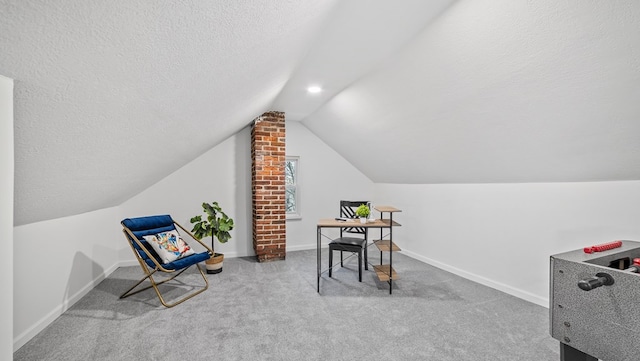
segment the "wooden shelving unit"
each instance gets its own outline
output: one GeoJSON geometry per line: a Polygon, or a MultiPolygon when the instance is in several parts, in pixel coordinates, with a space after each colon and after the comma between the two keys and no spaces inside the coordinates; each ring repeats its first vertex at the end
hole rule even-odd
{"type": "MultiPolygon", "coordinates": [[[[374,269],[379,280],[383,282],[388,282],[393,279],[393,280],[397,280],[398,279],[396,271],[389,265],[373,265],[374,269]],[[388,270],[391,269],[391,272],[388,270]],[[391,278],[388,276],[391,275],[391,278]]],[[[391,294],[391,289],[390,292],[391,294]]]]}
{"type": "Polygon", "coordinates": [[[393,220],[393,214],[402,211],[392,206],[375,206],[374,209],[380,212],[380,220],[385,223],[389,227],[380,228],[380,239],[376,240],[373,242],[380,251],[380,265],[375,265],[373,266],[377,276],[380,281],[389,283],[389,293],[392,294],[393,280],[398,280],[398,276],[396,272],[393,268],[393,253],[401,250],[392,240],[393,228],[401,225],[393,220]],[[383,264],[383,254],[388,253],[389,263],[387,264],[383,264]],[[383,230],[388,229],[388,235],[384,236],[383,230]],[[385,213],[388,213],[388,218],[385,218],[385,213]]]}
{"type": "Polygon", "coordinates": [[[375,240],[374,243],[378,249],[382,252],[387,252],[391,251],[396,252],[401,250],[396,244],[389,240],[375,240]]]}

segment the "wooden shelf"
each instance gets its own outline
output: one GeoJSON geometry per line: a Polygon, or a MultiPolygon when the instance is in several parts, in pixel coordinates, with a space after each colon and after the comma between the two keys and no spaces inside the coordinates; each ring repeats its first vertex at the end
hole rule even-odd
{"type": "MultiPolygon", "coordinates": [[[[402,212],[401,210],[392,206],[384,205],[378,205],[372,208],[380,212],[380,219],[369,219],[364,224],[355,219],[344,219],[340,218],[330,219],[320,219],[317,224],[317,291],[320,292],[321,267],[320,263],[321,259],[320,253],[322,232],[322,228],[339,228],[343,231],[346,229],[364,229],[375,228],[379,229],[380,235],[373,242],[380,252],[380,264],[387,258],[388,264],[378,265],[374,265],[366,261],[374,270],[378,279],[383,282],[387,282],[389,286],[389,294],[392,294],[393,288],[393,282],[398,279],[398,275],[393,268],[393,252],[401,251],[400,247],[392,241],[393,231],[393,227],[402,226],[397,222],[392,220],[395,212],[402,212]],[[390,253],[385,257],[385,252],[390,253]]],[[[370,238],[365,236],[365,241],[369,242],[370,238]]],[[[368,242],[367,247],[371,245],[368,242]]]]}
{"type": "Polygon", "coordinates": [[[383,252],[388,251],[392,251],[396,252],[401,250],[397,245],[389,240],[375,240],[373,243],[376,245],[379,250],[383,252]]]}
{"type": "Polygon", "coordinates": [[[393,222],[391,224],[389,219],[382,219],[378,221],[380,221],[384,223],[388,226],[390,225],[394,227],[400,226],[402,225],[398,223],[395,221],[391,221],[393,222]]]}
{"type": "Polygon", "coordinates": [[[375,206],[374,205],[374,209],[380,212],[401,212],[401,210],[391,206],[379,205],[375,206]]]}
{"type": "Polygon", "coordinates": [[[389,275],[391,274],[391,279],[393,280],[397,280],[398,278],[396,271],[389,265],[388,264],[386,265],[375,265],[373,266],[377,276],[380,281],[389,281],[390,279],[389,275]],[[391,270],[391,272],[388,271],[391,270]]]}

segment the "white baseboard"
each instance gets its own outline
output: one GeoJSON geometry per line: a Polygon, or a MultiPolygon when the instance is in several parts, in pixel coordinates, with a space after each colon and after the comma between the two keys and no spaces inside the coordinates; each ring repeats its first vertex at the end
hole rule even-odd
{"type": "MultiPolygon", "coordinates": [[[[475,282],[511,295],[546,308],[549,308],[549,299],[538,296],[529,292],[518,289],[492,280],[437,261],[410,251],[403,249],[402,253],[410,257],[425,263],[470,280],[475,282]]],[[[287,251],[295,251],[316,249],[316,243],[292,247],[290,246],[287,247],[287,251]]],[[[328,246],[323,245],[323,249],[328,246]]]]}
{"type": "MultiPolygon", "coordinates": [[[[135,259],[118,262],[109,268],[80,290],[70,297],[27,330],[14,338],[13,345],[14,352],[16,351],[45,328],[80,299],[84,296],[119,267],[135,266],[139,264],[135,259]]],[[[548,308],[549,300],[519,289],[497,282],[457,268],[425,257],[411,251],[403,250],[402,253],[410,257],[478,283],[498,290],[541,306],[548,308]]],[[[304,245],[294,246],[287,246],[287,252],[316,249],[316,243],[304,245]]],[[[232,258],[238,257],[237,253],[225,253],[225,257],[232,258]]],[[[327,246],[323,244],[323,249],[327,246]]]]}
{"type": "Polygon", "coordinates": [[[460,269],[434,260],[420,255],[416,253],[409,251],[403,249],[402,253],[410,257],[428,264],[446,271],[457,275],[475,282],[495,289],[538,305],[547,308],[549,307],[549,299],[547,298],[540,297],[529,292],[524,291],[492,280],[460,269]]]}
{"type": "Polygon", "coordinates": [[[124,261],[120,261],[117,265],[114,270],[120,267],[126,267],[135,266],[139,266],[139,262],[136,260],[128,260],[124,261]]]}
{"type": "MultiPolygon", "coordinates": [[[[312,244],[302,245],[295,246],[291,246],[287,245],[286,250],[288,252],[297,251],[317,249],[317,244],[315,243],[312,244]]],[[[326,248],[328,246],[324,245],[323,244],[322,248],[326,248]]]]}
{"type": "MultiPolygon", "coordinates": [[[[117,269],[119,265],[115,264],[99,275],[77,292],[63,301],[63,302],[32,326],[18,336],[14,337],[13,344],[13,352],[16,351],[44,329],[90,291],[117,269]]],[[[138,262],[134,260],[135,264],[138,262]]]]}
{"type": "MultiPolygon", "coordinates": [[[[13,352],[16,351],[25,344],[54,321],[79,300],[86,295],[101,282],[118,268],[120,267],[139,266],[138,260],[133,259],[128,260],[122,260],[110,267],[91,281],[70,297],[66,299],[45,316],[40,319],[33,325],[19,335],[14,337],[13,342],[13,352]]],[[[232,258],[237,257],[237,253],[226,253],[224,257],[232,258]]]]}

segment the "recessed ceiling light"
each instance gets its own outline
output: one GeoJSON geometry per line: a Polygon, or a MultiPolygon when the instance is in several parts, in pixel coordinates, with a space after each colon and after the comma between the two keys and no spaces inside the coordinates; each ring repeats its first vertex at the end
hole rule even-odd
{"type": "Polygon", "coordinates": [[[319,86],[309,86],[307,89],[308,92],[311,93],[318,93],[322,91],[322,88],[319,86]]]}

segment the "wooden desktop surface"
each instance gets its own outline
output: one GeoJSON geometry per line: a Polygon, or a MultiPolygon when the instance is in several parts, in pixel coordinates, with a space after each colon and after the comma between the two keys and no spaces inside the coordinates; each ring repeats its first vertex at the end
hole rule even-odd
{"type": "MultiPolygon", "coordinates": [[[[335,228],[353,227],[372,228],[379,228],[390,227],[390,223],[389,219],[379,220],[381,219],[369,220],[368,219],[367,223],[361,223],[359,219],[353,219],[345,221],[341,221],[333,219],[320,219],[317,224],[318,227],[335,228]]],[[[397,222],[393,221],[393,226],[401,226],[397,222]]]]}
{"type": "Polygon", "coordinates": [[[374,242],[381,251],[389,251],[389,264],[385,265],[373,265],[378,277],[381,281],[387,281],[389,284],[389,293],[392,293],[393,286],[392,282],[398,277],[392,266],[392,252],[401,250],[391,240],[392,227],[400,226],[400,224],[391,220],[393,213],[402,211],[392,206],[375,206],[374,209],[382,213],[389,213],[389,219],[377,219],[369,220],[365,223],[361,223],[360,219],[351,219],[343,220],[332,218],[320,219],[317,224],[317,292],[320,293],[320,279],[323,272],[321,269],[321,241],[323,228],[381,228],[389,228],[389,240],[379,240],[374,242]]]}

